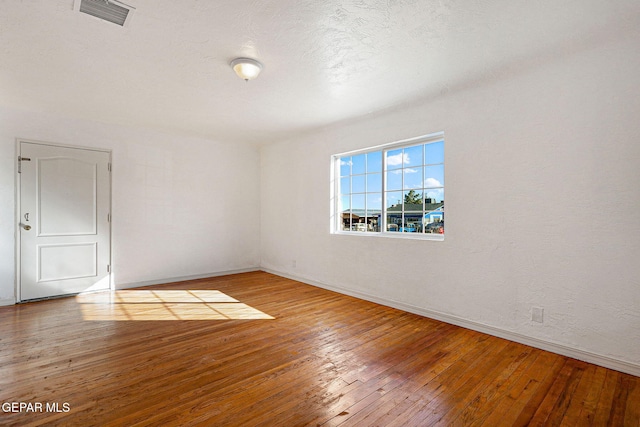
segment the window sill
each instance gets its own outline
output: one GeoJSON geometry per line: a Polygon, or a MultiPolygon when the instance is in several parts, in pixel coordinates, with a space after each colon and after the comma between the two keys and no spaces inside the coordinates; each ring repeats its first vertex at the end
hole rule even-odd
{"type": "Polygon", "coordinates": [[[371,232],[339,231],[331,233],[335,235],[352,236],[373,237],[397,239],[417,240],[438,241],[444,241],[445,237],[444,234],[431,234],[411,233],[389,232],[371,232]]]}

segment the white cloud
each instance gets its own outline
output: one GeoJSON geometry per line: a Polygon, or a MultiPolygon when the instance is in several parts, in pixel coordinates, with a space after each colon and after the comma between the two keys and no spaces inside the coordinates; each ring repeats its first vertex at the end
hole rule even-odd
{"type": "Polygon", "coordinates": [[[434,199],[439,201],[444,199],[444,192],[442,188],[438,188],[440,189],[426,189],[424,193],[424,198],[429,198],[434,199]]]}
{"type": "Polygon", "coordinates": [[[438,180],[434,178],[427,178],[424,183],[424,186],[427,187],[441,187],[443,186],[441,182],[438,180]]]}
{"type": "Polygon", "coordinates": [[[388,156],[387,157],[387,165],[392,166],[396,166],[409,163],[410,159],[409,160],[409,155],[406,153],[397,153],[399,154],[388,156]]]}

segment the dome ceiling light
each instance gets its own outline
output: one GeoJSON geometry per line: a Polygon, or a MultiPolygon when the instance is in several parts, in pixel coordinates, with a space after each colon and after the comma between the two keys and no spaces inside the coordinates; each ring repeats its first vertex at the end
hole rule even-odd
{"type": "Polygon", "coordinates": [[[233,69],[238,76],[246,81],[254,79],[259,75],[263,67],[261,63],[255,60],[248,58],[235,58],[230,64],[233,69]]]}

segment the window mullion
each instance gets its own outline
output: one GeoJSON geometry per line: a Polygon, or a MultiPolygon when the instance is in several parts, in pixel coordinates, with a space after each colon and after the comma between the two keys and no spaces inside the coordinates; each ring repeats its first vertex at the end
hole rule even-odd
{"type": "Polygon", "coordinates": [[[382,202],[381,211],[380,228],[381,226],[380,233],[387,233],[387,198],[386,185],[387,167],[386,158],[387,150],[382,150],[382,202]]]}
{"type": "Polygon", "coordinates": [[[423,145],[422,152],[423,154],[421,170],[421,187],[422,185],[421,193],[421,197],[422,213],[420,222],[421,226],[421,233],[425,235],[425,221],[426,209],[425,205],[426,201],[425,202],[426,197],[425,192],[426,194],[425,182],[426,178],[425,173],[426,162],[425,157],[425,145],[423,145]]]}
{"type": "Polygon", "coordinates": [[[334,187],[335,199],[334,203],[335,209],[335,231],[343,231],[344,223],[343,217],[342,194],[341,182],[342,178],[341,173],[341,157],[335,157],[334,170],[335,183],[334,187]]]}
{"type": "Polygon", "coordinates": [[[401,214],[400,219],[401,221],[398,232],[404,232],[405,222],[405,203],[404,199],[405,185],[404,160],[405,162],[405,150],[403,147],[401,154],[401,165],[400,169],[401,177],[401,214]]]}

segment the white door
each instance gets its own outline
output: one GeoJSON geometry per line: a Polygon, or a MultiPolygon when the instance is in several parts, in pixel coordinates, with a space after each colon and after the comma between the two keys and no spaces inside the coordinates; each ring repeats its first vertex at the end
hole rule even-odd
{"type": "Polygon", "coordinates": [[[92,290],[109,289],[110,285],[110,152],[56,146],[21,141],[19,148],[19,220],[20,255],[19,299],[23,301],[77,293],[92,290]]]}

